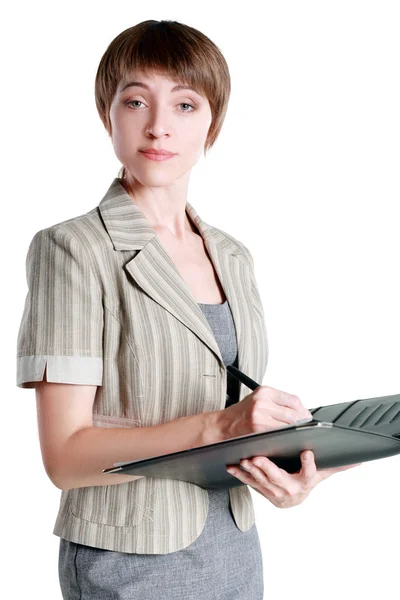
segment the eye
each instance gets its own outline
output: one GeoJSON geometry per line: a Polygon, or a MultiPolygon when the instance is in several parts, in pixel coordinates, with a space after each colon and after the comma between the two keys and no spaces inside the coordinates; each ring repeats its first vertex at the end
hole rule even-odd
{"type": "MultiPolygon", "coordinates": [[[[191,107],[194,111],[195,109],[191,104],[185,103],[181,103],[180,106],[184,106],[183,105],[191,107]]],[[[193,111],[189,111],[185,110],[185,111],[182,112],[191,112],[193,111]]]]}
{"type": "MultiPolygon", "coordinates": [[[[196,108],[192,105],[188,103],[180,103],[179,106],[186,106],[191,107],[192,110],[184,110],[180,112],[193,112],[195,109],[196,108]]],[[[128,106],[132,105],[135,102],[142,104],[143,104],[142,102],[137,100],[132,100],[134,101],[129,101],[125,103],[128,106]]],[[[138,108],[133,106],[132,106],[133,109],[138,108]]]]}
{"type": "Polygon", "coordinates": [[[136,100],[132,100],[134,101],[130,101],[126,102],[127,107],[128,106],[134,103],[135,102],[141,103],[143,102],[136,100]]]}

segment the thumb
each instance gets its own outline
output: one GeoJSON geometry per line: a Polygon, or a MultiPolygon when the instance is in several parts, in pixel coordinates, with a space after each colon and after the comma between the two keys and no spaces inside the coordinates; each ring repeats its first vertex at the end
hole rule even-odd
{"type": "Polygon", "coordinates": [[[300,456],[301,456],[302,468],[303,471],[307,471],[310,475],[314,469],[315,470],[317,469],[316,468],[313,451],[309,450],[305,451],[303,451],[300,456]]]}
{"type": "Polygon", "coordinates": [[[308,451],[303,451],[301,454],[301,461],[308,464],[311,460],[313,456],[313,451],[307,450],[308,451]]]}

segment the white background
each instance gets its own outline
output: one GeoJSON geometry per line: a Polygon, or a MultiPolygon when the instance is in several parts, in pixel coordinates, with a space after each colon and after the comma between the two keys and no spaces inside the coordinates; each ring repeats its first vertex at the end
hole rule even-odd
{"type": "MultiPolygon", "coordinates": [[[[308,408],[369,397],[400,393],[399,369],[400,305],[398,214],[399,197],[400,119],[399,113],[400,7],[396,1],[269,1],[183,3],[173,0],[166,2],[19,2],[2,9],[2,248],[2,363],[3,367],[2,504],[3,590],[10,585],[9,598],[41,597],[61,600],[57,570],[59,538],[52,534],[61,492],[49,480],[43,468],[38,437],[34,391],[15,387],[16,339],[26,294],[25,256],[35,231],[88,211],[99,203],[120,166],[94,104],[94,78],[100,58],[113,38],[125,29],[147,19],[174,19],[201,30],[219,46],[228,63],[232,80],[232,92],[226,120],[216,146],[193,169],[188,199],[204,220],[232,234],[248,246],[254,258],[257,280],[264,307],[269,341],[269,363],[263,384],[296,394],[308,408]]],[[[265,598],[374,598],[397,593],[399,523],[400,457],[394,456],[334,475],[315,488],[305,502],[291,509],[279,509],[252,490],[264,562],[265,598]]]]}

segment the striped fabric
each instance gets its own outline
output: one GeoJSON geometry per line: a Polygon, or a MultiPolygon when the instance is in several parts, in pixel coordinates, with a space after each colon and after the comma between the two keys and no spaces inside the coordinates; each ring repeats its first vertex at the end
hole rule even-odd
{"type": "MultiPolygon", "coordinates": [[[[119,179],[115,178],[98,206],[87,213],[36,232],[29,246],[26,262],[28,290],[17,341],[17,386],[31,389],[43,376],[46,365],[48,382],[88,384],[98,386],[93,408],[93,425],[101,427],[129,427],[152,426],[185,416],[224,409],[226,400],[227,374],[218,345],[205,316],[150,223],[123,187],[119,179]]],[[[63,490],[53,533],[67,540],[100,548],[131,553],[161,554],[173,552],[191,544],[202,533],[208,510],[208,492],[196,485],[178,480],[145,477],[128,483],[63,490]]],[[[247,247],[227,233],[204,222],[188,202],[185,211],[201,234],[232,311],[238,344],[238,368],[262,384],[268,361],[268,344],[262,304],[255,280],[253,260],[247,247]]],[[[237,527],[246,532],[254,522],[253,501],[247,485],[229,489],[231,507],[237,527]]],[[[239,402],[251,391],[240,384],[239,402]]]]}

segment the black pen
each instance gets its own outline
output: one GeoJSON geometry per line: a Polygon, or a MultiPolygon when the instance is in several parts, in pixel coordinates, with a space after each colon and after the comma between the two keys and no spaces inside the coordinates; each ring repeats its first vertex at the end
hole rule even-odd
{"type": "Polygon", "coordinates": [[[237,379],[242,383],[248,387],[253,391],[258,387],[261,385],[259,384],[235,367],[231,365],[227,365],[227,371],[228,371],[237,379]]]}

